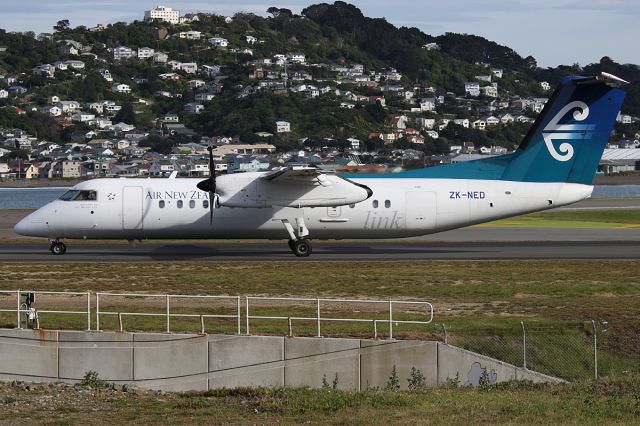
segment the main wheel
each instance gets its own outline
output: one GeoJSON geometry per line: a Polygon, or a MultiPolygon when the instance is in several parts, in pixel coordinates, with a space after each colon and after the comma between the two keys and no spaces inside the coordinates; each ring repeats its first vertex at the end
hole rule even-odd
{"type": "Polygon", "coordinates": [[[312,246],[310,241],[305,239],[301,239],[295,241],[291,243],[293,253],[298,257],[307,257],[311,254],[312,250],[312,246]]]}
{"type": "Polygon", "coordinates": [[[66,253],[66,245],[60,242],[56,242],[51,245],[50,250],[52,254],[57,255],[62,255],[66,253]]]}

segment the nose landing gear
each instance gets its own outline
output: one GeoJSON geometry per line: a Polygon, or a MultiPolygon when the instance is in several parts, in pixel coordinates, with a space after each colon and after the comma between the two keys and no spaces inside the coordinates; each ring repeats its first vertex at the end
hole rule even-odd
{"type": "Polygon", "coordinates": [[[52,240],[50,244],[50,250],[53,255],[62,255],[66,253],[66,245],[63,243],[56,240],[52,240]]]}

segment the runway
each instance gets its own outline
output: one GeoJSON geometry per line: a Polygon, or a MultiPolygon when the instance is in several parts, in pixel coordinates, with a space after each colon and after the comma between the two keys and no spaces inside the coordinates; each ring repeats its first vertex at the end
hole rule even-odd
{"type": "Polygon", "coordinates": [[[67,254],[60,256],[51,255],[45,242],[41,244],[0,244],[0,262],[122,262],[167,261],[291,261],[420,260],[498,260],[521,259],[640,259],[640,238],[632,240],[540,241],[512,241],[490,242],[455,241],[396,240],[388,242],[368,242],[364,241],[342,242],[313,242],[313,255],[307,258],[296,258],[284,242],[238,242],[166,244],[146,242],[135,247],[124,244],[106,242],[94,244],[90,243],[76,244],[69,242],[67,254]]]}

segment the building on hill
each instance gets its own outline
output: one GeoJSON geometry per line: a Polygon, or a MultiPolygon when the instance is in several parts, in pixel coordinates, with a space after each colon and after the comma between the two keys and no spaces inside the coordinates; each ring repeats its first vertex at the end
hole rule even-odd
{"type": "Polygon", "coordinates": [[[169,7],[165,6],[158,6],[154,9],[145,11],[144,14],[144,20],[147,21],[156,19],[173,24],[178,24],[180,21],[180,12],[169,7]]]}

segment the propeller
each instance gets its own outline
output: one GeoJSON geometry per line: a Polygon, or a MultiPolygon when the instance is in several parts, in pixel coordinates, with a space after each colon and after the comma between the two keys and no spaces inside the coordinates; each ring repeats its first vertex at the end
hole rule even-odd
{"type": "Polygon", "coordinates": [[[216,179],[215,166],[212,152],[213,148],[210,144],[207,148],[209,155],[209,167],[210,173],[208,178],[199,182],[197,185],[197,188],[203,191],[208,192],[209,196],[210,222],[211,225],[213,221],[213,212],[215,199],[216,183],[216,179]]]}

